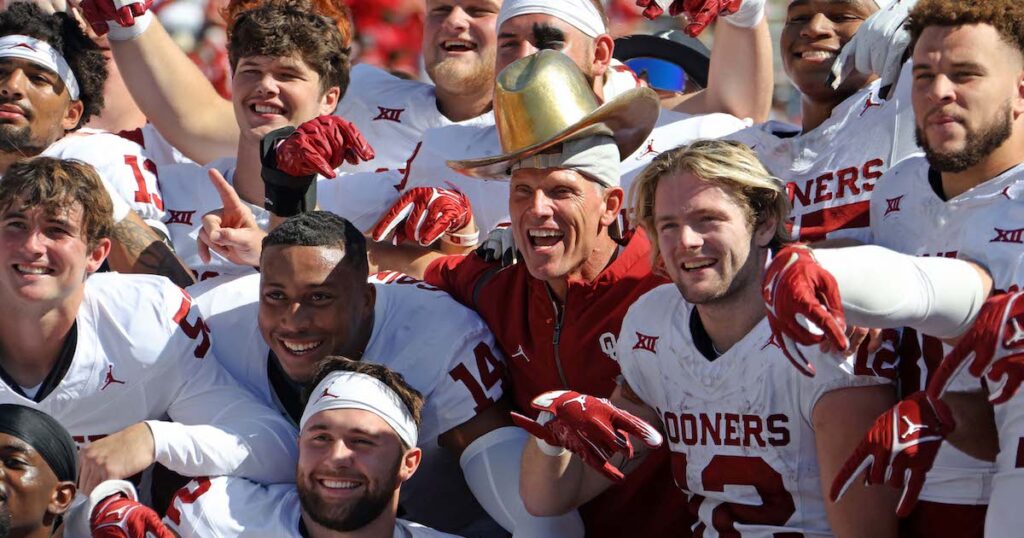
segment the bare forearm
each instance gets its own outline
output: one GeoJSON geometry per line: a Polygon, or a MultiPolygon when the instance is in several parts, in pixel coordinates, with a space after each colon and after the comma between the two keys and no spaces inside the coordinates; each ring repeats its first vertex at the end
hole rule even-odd
{"type": "Polygon", "coordinates": [[[683,101],[676,107],[677,111],[692,114],[715,113],[727,113],[740,118],[750,118],[759,123],[767,120],[770,111],[773,88],[772,54],[771,41],[766,20],[762,20],[757,26],[749,29],[736,27],[721,21],[715,27],[715,41],[710,63],[707,88],[683,101]]]}
{"type": "Polygon", "coordinates": [[[397,246],[381,242],[375,242],[367,238],[369,273],[374,274],[378,272],[387,270],[401,272],[416,279],[422,279],[430,263],[445,255],[440,252],[417,246],[405,244],[397,246]]]}
{"type": "Polygon", "coordinates": [[[999,449],[998,440],[994,419],[993,409],[985,394],[980,392],[948,392],[944,394],[942,399],[951,408],[956,424],[955,430],[948,435],[946,440],[960,450],[973,457],[987,461],[994,461],[999,449]]]}
{"type": "Polygon", "coordinates": [[[168,141],[190,158],[204,164],[223,156],[234,154],[238,138],[238,129],[231,104],[219,95],[197,67],[173,41],[158,22],[154,21],[146,31],[136,39],[125,41],[111,41],[111,48],[125,83],[139,107],[168,141]]]}
{"type": "Polygon", "coordinates": [[[171,248],[135,213],[129,213],[128,217],[114,225],[112,237],[112,248],[108,259],[110,267],[116,271],[125,273],[152,274],[165,276],[177,285],[183,288],[195,283],[195,278],[186,265],[179,259],[171,248]]]}
{"type": "Polygon", "coordinates": [[[539,448],[532,437],[524,447],[520,480],[520,495],[528,511],[535,516],[547,517],[565,514],[591,499],[612,484],[598,476],[596,472],[585,466],[580,459],[568,452],[558,457],[547,456],[539,448]],[[587,492],[587,482],[594,490],[587,492]],[[588,473],[594,476],[587,477],[588,473]]]}

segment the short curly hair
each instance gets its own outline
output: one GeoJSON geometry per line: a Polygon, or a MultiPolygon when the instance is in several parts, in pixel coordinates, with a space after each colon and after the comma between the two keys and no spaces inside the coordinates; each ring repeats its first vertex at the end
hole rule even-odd
{"type": "Polygon", "coordinates": [[[912,39],[915,44],[925,28],[935,26],[949,27],[976,24],[987,24],[993,26],[1006,43],[1024,54],[1024,4],[1019,0],[987,0],[975,2],[968,2],[961,0],[921,0],[911,11],[908,26],[912,39]]]}
{"type": "MultiPolygon", "coordinates": [[[[352,15],[349,7],[341,0],[293,0],[301,5],[305,5],[305,9],[314,13],[325,16],[334,20],[342,36],[344,45],[348,47],[351,42],[353,31],[352,15]]],[[[268,0],[229,0],[228,4],[219,11],[220,15],[226,22],[229,32],[233,26],[234,22],[241,13],[264,4],[268,0]]]]}
{"type": "Polygon", "coordinates": [[[73,130],[85,125],[93,116],[100,114],[104,107],[103,89],[108,75],[106,59],[101,48],[97,45],[84,33],[75,19],[67,14],[60,12],[48,15],[33,3],[18,2],[9,5],[6,10],[0,12],[0,36],[15,35],[25,35],[45,42],[60,52],[69,65],[78,83],[80,90],[79,100],[83,106],[83,115],[73,130]]]}
{"type": "Polygon", "coordinates": [[[237,67],[238,63],[243,57],[258,56],[282,57],[298,54],[309,67],[319,74],[322,93],[337,85],[343,96],[349,83],[350,51],[333,19],[309,11],[303,3],[293,0],[271,0],[263,4],[238,14],[231,26],[228,45],[229,61],[233,72],[237,67]]]}

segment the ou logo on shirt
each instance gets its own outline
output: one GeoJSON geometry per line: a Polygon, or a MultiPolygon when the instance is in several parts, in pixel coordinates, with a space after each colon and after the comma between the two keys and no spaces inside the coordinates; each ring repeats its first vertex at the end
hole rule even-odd
{"type": "Polygon", "coordinates": [[[599,344],[602,350],[607,356],[613,360],[617,360],[617,352],[616,354],[617,342],[616,337],[613,333],[607,332],[599,336],[599,344]]]}

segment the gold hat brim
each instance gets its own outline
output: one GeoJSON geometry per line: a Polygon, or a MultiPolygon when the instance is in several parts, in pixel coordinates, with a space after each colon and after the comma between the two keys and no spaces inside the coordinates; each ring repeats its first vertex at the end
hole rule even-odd
{"type": "Polygon", "coordinates": [[[471,159],[447,161],[447,165],[454,170],[467,176],[485,179],[509,179],[509,170],[512,163],[529,157],[568,140],[593,135],[608,135],[613,137],[620,153],[620,160],[624,160],[642,146],[654,128],[660,113],[660,101],[656,92],[647,87],[628,90],[548,139],[508,153],[494,156],[471,159]]]}

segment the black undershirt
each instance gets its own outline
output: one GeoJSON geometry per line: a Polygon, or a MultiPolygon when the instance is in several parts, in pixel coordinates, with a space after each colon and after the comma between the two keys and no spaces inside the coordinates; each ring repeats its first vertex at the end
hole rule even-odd
{"type": "Polygon", "coordinates": [[[283,370],[276,355],[270,350],[267,360],[267,372],[271,387],[278,399],[284,407],[288,415],[297,425],[300,421],[304,408],[302,397],[303,386],[292,381],[283,370]]]}
{"type": "Polygon", "coordinates": [[[700,319],[698,311],[695,307],[691,312],[689,323],[689,327],[695,346],[708,361],[715,361],[720,355],[715,351],[713,343],[710,337],[707,333],[700,319]]]}
{"type": "Polygon", "coordinates": [[[0,366],[0,379],[19,395],[38,403],[55,390],[69,370],[77,348],[77,321],[75,321],[68,333],[60,350],[56,363],[44,380],[34,398],[29,398],[24,392],[19,384],[0,366]]]}
{"type": "Polygon", "coordinates": [[[944,188],[942,184],[942,178],[941,173],[929,166],[928,175],[928,181],[934,193],[944,202],[949,201],[944,191],[944,188]]]}

